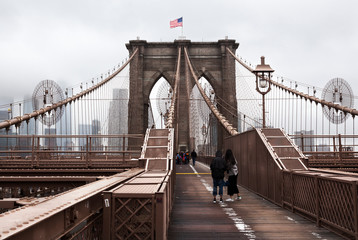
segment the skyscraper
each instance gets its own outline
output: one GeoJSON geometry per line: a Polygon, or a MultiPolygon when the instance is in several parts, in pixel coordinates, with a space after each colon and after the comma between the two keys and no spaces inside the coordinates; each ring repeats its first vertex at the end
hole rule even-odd
{"type": "MultiPolygon", "coordinates": [[[[110,135],[117,134],[126,134],[128,131],[128,89],[113,89],[113,99],[110,103],[109,110],[109,121],[108,132],[110,135]]],[[[113,148],[121,146],[123,143],[123,139],[113,138],[109,138],[109,147],[113,148]]]]}

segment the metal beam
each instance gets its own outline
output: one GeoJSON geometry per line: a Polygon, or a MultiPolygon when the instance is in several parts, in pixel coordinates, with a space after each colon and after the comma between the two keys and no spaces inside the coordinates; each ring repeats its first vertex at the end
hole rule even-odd
{"type": "Polygon", "coordinates": [[[27,239],[31,240],[44,239],[53,239],[62,236],[72,229],[85,221],[95,214],[101,212],[102,206],[102,191],[112,188],[143,172],[143,169],[132,169],[126,172],[108,177],[102,179],[55,196],[44,198],[42,202],[39,200],[30,205],[19,208],[0,214],[0,239],[27,239]]]}

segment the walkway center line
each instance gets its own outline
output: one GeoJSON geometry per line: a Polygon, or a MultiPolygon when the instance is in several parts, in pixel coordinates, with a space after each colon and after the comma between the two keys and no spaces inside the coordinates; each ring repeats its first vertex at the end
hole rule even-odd
{"type": "MultiPolygon", "coordinates": [[[[256,239],[254,232],[250,226],[244,223],[243,219],[239,217],[233,208],[227,208],[228,205],[225,203],[221,203],[220,206],[223,210],[229,217],[230,219],[234,221],[235,227],[249,239],[256,239]]],[[[207,190],[208,190],[211,194],[213,190],[212,188],[206,181],[206,180],[201,178],[200,180],[207,190]]],[[[199,177],[201,177],[194,167],[190,164],[189,166],[190,166],[195,174],[199,177]]],[[[200,163],[203,166],[209,168],[207,165],[200,163]]]]}

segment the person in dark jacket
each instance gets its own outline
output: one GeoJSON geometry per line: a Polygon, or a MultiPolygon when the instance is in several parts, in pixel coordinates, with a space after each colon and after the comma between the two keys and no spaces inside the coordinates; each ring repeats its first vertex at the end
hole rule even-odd
{"type": "Polygon", "coordinates": [[[213,197],[214,195],[213,203],[216,203],[217,187],[219,187],[220,203],[224,202],[222,198],[223,196],[224,176],[227,169],[227,165],[225,160],[222,157],[222,153],[219,149],[216,153],[216,156],[212,161],[210,165],[211,173],[213,180],[213,197]]]}
{"type": "Polygon", "coordinates": [[[238,171],[237,162],[235,157],[231,149],[227,149],[226,153],[225,154],[225,160],[227,164],[227,169],[229,177],[228,178],[229,185],[228,186],[228,195],[231,197],[225,201],[234,201],[233,196],[235,194],[237,194],[236,200],[241,200],[241,198],[237,184],[238,171]]]}
{"type": "Polygon", "coordinates": [[[197,157],[197,154],[194,149],[191,153],[191,155],[193,166],[195,166],[195,162],[197,157]]]}

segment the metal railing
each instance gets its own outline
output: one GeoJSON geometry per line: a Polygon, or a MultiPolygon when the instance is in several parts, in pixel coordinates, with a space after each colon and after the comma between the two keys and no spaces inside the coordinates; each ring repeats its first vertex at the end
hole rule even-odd
{"type": "MultiPolygon", "coordinates": [[[[309,168],[308,170],[304,169],[291,168],[291,170],[286,170],[278,167],[273,156],[269,154],[269,150],[262,139],[257,137],[255,131],[249,131],[226,139],[224,147],[232,149],[234,154],[238,161],[239,176],[238,177],[238,183],[265,198],[276,204],[291,210],[315,222],[319,226],[325,227],[348,239],[358,239],[358,174],[337,171],[321,170],[309,168]]],[[[346,146],[341,144],[341,150],[346,146]]]]}
{"type": "Polygon", "coordinates": [[[336,135],[307,135],[301,134],[299,135],[290,135],[296,144],[302,151],[309,160],[308,164],[311,167],[358,167],[358,153],[357,149],[358,143],[358,135],[344,135],[340,134],[336,135]]]}
{"type": "Polygon", "coordinates": [[[315,172],[283,171],[282,194],[282,203],[283,207],[287,208],[297,213],[301,214],[315,222],[319,226],[323,226],[346,238],[353,238],[358,239],[358,229],[357,182],[358,177],[340,176],[336,176],[332,178],[331,174],[315,172]]]}
{"type": "Polygon", "coordinates": [[[129,139],[137,138],[143,139],[143,134],[123,134],[121,135],[0,135],[0,167],[45,167],[51,164],[51,167],[71,166],[84,167],[91,167],[95,165],[100,165],[109,167],[113,166],[117,163],[139,158],[141,149],[136,149],[132,147],[128,150],[128,145],[129,139]]]}

